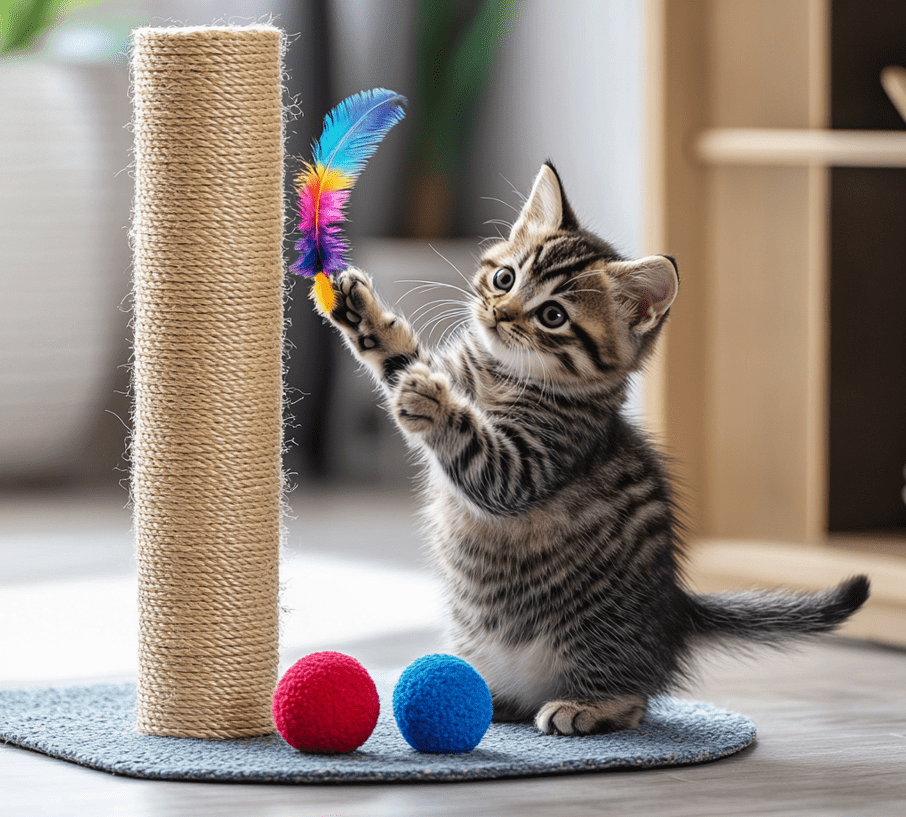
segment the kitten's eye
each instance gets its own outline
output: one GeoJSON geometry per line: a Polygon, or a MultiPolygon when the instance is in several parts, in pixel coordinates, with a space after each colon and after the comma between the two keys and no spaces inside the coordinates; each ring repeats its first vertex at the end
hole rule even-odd
{"type": "Polygon", "coordinates": [[[566,311],[557,303],[552,301],[542,305],[537,313],[539,321],[545,326],[549,328],[556,328],[563,325],[567,321],[567,317],[566,311]]]}
{"type": "Polygon", "coordinates": [[[500,269],[494,274],[493,281],[494,285],[499,289],[505,291],[509,291],[515,283],[515,275],[512,269],[504,267],[500,269]]]}

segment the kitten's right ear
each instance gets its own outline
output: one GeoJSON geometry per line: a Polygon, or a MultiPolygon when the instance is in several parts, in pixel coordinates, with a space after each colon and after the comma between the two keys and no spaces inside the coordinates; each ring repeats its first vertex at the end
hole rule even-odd
{"type": "Polygon", "coordinates": [[[566,198],[559,175],[551,162],[547,161],[542,166],[535,179],[531,192],[511,230],[509,240],[514,241],[531,232],[549,233],[564,228],[575,228],[577,224],[575,216],[566,198]]]}
{"type": "Polygon", "coordinates": [[[656,255],[621,264],[617,278],[618,284],[617,292],[630,311],[630,323],[632,330],[643,335],[658,325],[672,304],[678,291],[679,281],[677,264],[672,256],[656,255]]]}

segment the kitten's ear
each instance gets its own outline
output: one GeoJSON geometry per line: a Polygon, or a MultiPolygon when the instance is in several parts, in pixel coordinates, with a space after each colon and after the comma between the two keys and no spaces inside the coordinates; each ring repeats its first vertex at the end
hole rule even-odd
{"type": "Polygon", "coordinates": [[[535,179],[531,192],[511,230],[509,240],[513,241],[526,232],[551,232],[561,229],[576,229],[578,225],[576,218],[566,198],[559,175],[551,162],[547,161],[541,168],[535,179]]]}
{"type": "Polygon", "coordinates": [[[678,272],[675,260],[669,256],[655,255],[622,264],[618,276],[618,293],[630,309],[630,324],[633,331],[643,334],[657,326],[675,299],[679,284],[678,272]]]}

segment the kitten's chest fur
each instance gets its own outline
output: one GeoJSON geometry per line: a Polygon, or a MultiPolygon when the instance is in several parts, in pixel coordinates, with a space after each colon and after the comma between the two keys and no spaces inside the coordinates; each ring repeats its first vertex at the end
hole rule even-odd
{"type": "Polygon", "coordinates": [[[436,481],[432,488],[434,499],[425,509],[434,553],[446,586],[451,615],[451,636],[456,652],[477,667],[495,694],[499,713],[508,701],[514,718],[522,717],[545,702],[567,693],[571,678],[582,673],[571,645],[571,627],[575,622],[577,598],[589,573],[601,567],[594,562],[607,545],[606,532],[593,541],[582,533],[594,526],[602,511],[589,492],[589,484],[570,483],[536,506],[513,517],[487,517],[477,512],[452,489],[436,481]]]}
{"type": "Polygon", "coordinates": [[[565,531],[556,513],[533,510],[508,519],[484,519],[452,492],[441,490],[426,510],[435,556],[444,579],[451,611],[452,637],[457,652],[477,668],[494,692],[500,718],[500,700],[523,703],[513,717],[525,716],[530,709],[561,694],[564,665],[560,655],[561,643],[558,634],[562,627],[552,609],[550,589],[557,564],[551,559],[552,543],[562,539],[565,531]]]}

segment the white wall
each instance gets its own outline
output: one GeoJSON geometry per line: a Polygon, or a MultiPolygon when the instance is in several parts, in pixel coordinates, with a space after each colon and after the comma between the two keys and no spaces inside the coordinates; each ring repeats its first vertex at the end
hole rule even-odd
{"type": "MultiPolygon", "coordinates": [[[[643,0],[512,0],[517,7],[500,47],[487,92],[481,103],[462,206],[473,210],[465,224],[466,234],[487,236],[494,230],[482,224],[488,218],[509,219],[513,214],[505,205],[481,199],[487,195],[518,205],[519,198],[502,176],[526,194],[541,163],[548,157],[556,163],[579,218],[628,254],[638,254],[642,243],[643,0]]],[[[333,0],[336,98],[378,84],[412,95],[412,0],[333,0]]],[[[386,203],[400,187],[400,166],[409,134],[404,123],[384,147],[350,205],[351,230],[375,236],[396,225],[386,203]]]]}
{"type": "Polygon", "coordinates": [[[643,166],[642,161],[643,88],[643,3],[639,0],[522,0],[511,24],[511,31],[502,48],[482,112],[471,160],[468,201],[476,201],[476,215],[509,219],[513,214],[503,205],[481,201],[480,196],[494,196],[515,204],[519,200],[502,176],[526,194],[542,161],[550,157],[560,172],[569,197],[581,221],[629,255],[638,254],[642,245],[643,166]]]}

